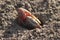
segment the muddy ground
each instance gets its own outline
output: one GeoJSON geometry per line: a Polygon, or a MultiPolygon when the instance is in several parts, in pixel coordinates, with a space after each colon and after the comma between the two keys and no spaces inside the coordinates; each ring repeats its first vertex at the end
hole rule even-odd
{"type": "Polygon", "coordinates": [[[60,40],[60,0],[0,0],[0,40],[60,40]],[[15,10],[18,8],[20,7],[24,8],[28,10],[38,18],[40,19],[38,20],[42,20],[41,21],[43,25],[42,24],[42,29],[38,29],[38,28],[30,30],[23,28],[17,24],[16,20],[18,15],[17,11],[15,10]]]}

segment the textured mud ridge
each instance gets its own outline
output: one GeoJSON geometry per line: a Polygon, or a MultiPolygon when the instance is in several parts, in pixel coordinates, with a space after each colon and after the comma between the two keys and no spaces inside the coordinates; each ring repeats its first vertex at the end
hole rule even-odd
{"type": "Polygon", "coordinates": [[[4,40],[2,39],[7,40],[60,40],[60,0],[24,0],[26,1],[22,0],[0,0],[0,39],[4,40]],[[16,20],[18,15],[17,10],[16,12],[16,8],[19,8],[20,7],[24,8],[28,10],[38,18],[42,21],[43,24],[42,29],[38,29],[28,30],[24,28],[23,28],[17,24],[16,20]]]}

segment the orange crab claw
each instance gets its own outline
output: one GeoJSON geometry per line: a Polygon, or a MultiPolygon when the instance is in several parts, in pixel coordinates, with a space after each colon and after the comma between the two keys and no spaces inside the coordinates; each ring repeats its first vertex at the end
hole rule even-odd
{"type": "Polygon", "coordinates": [[[40,22],[38,18],[37,18],[27,10],[23,8],[18,8],[18,12],[17,10],[18,14],[18,22],[23,25],[24,25],[24,27],[29,29],[29,28],[33,29],[31,28],[40,28],[41,26],[40,27],[41,21],[40,22]]]}

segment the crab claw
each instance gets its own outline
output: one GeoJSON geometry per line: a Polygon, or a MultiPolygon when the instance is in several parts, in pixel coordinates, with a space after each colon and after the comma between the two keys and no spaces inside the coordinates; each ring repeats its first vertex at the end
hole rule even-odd
{"type": "Polygon", "coordinates": [[[37,28],[41,28],[41,24],[40,26],[41,22],[41,20],[40,22],[38,18],[37,18],[31,13],[27,10],[23,8],[18,8],[17,13],[18,11],[18,19],[17,19],[19,24],[23,26],[24,28],[31,29],[37,28]]]}

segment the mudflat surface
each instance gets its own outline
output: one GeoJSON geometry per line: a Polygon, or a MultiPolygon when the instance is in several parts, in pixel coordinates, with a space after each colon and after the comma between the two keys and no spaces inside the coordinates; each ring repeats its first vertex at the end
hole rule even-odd
{"type": "Polygon", "coordinates": [[[0,39],[3,40],[3,39],[6,40],[60,40],[60,0],[0,0],[0,39]],[[38,20],[42,20],[41,21],[43,25],[42,24],[42,29],[38,29],[38,28],[31,30],[30,30],[23,28],[17,24],[16,20],[18,16],[18,12],[17,14],[16,8],[19,8],[20,7],[24,8],[28,10],[38,18],[40,19],[38,20]]]}

